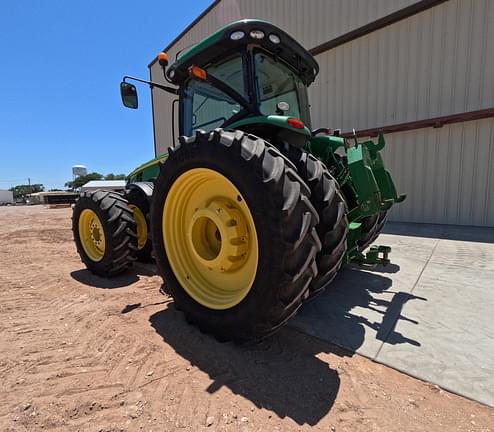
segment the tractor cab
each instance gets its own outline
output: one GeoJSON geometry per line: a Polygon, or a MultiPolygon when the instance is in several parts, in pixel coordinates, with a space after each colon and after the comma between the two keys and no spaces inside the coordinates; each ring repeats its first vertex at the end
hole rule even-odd
{"type": "Polygon", "coordinates": [[[318,71],[318,65],[311,55],[289,35],[271,24],[260,20],[243,20],[231,24],[219,30],[201,43],[180,54],[175,62],[166,72],[167,79],[179,86],[180,106],[180,135],[190,135],[200,128],[208,131],[218,127],[240,128],[254,133],[262,130],[262,137],[267,138],[281,129],[290,130],[307,135],[310,127],[310,115],[308,106],[307,88],[314,80],[318,71]]]}
{"type": "MultiPolygon", "coordinates": [[[[319,66],[310,53],[288,34],[268,22],[250,19],[234,22],[222,28],[198,44],[178,54],[175,62],[168,67],[168,56],[163,52],[158,59],[163,68],[165,78],[174,88],[148,83],[179,95],[179,134],[189,136],[199,130],[211,131],[218,127],[243,130],[272,141],[289,141],[303,148],[310,134],[310,117],[307,88],[314,80],[319,70],[319,66]]],[[[124,82],[124,86],[132,91],[132,85],[124,82]]]]}

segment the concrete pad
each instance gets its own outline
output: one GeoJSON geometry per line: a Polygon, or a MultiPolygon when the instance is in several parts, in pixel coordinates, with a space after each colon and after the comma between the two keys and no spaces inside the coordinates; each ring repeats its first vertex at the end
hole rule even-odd
{"type": "MultiPolygon", "coordinates": [[[[376,273],[362,270],[357,267],[347,267],[339,274],[329,289],[312,301],[306,304],[294,319],[290,321],[290,325],[308,334],[328,341],[371,358],[376,356],[388,334],[392,331],[397,318],[400,314],[402,304],[412,299],[410,292],[425,263],[404,258],[400,263],[405,270],[394,273],[376,273]]],[[[409,339],[403,335],[395,335],[396,343],[405,343],[416,344],[417,341],[409,339]]]]}
{"type": "Polygon", "coordinates": [[[494,407],[494,321],[491,317],[494,307],[494,244],[480,241],[494,239],[494,229],[453,227],[435,225],[401,224],[390,223],[386,227],[387,234],[380,235],[379,243],[392,246],[392,265],[377,268],[371,271],[352,266],[345,267],[325,293],[304,306],[298,315],[289,324],[306,333],[328,341],[455,392],[494,407]]]}
{"type": "Polygon", "coordinates": [[[431,258],[431,263],[436,263],[452,265],[485,271],[494,271],[494,244],[467,242],[463,241],[441,240],[434,252],[431,258]]]}
{"type": "Polygon", "coordinates": [[[393,344],[393,337],[388,337],[375,359],[409,374],[434,383],[444,388],[494,407],[494,328],[492,315],[494,310],[494,271],[484,271],[430,262],[412,293],[428,300],[424,302],[410,302],[403,306],[403,314],[417,322],[416,324],[403,320],[397,320],[395,332],[406,334],[408,338],[419,341],[420,345],[405,344],[399,345],[393,344]]]}

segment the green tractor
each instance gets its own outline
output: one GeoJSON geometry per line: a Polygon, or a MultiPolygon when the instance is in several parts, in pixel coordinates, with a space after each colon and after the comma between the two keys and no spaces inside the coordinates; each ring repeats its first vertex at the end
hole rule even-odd
{"type": "Polygon", "coordinates": [[[161,52],[158,59],[168,85],[127,76],[120,85],[124,106],[137,109],[137,93],[131,79],[178,96],[179,139],[162,155],[138,168],[129,175],[125,194],[100,191],[82,194],[74,209],[73,231],[79,254],[89,270],[99,275],[110,276],[124,271],[137,259],[149,259],[152,251],[165,288],[189,321],[222,340],[244,341],[263,338],[282,326],[304,302],[322,292],[345,262],[358,261],[365,264],[387,263],[389,248],[372,247],[365,256],[362,252],[376,239],[384,225],[389,207],[405,198],[397,195],[392,179],[379,153],[384,146],[384,138],[380,135],[377,141],[351,142],[327,129],[311,130],[307,88],[315,80],[319,67],[313,56],[288,34],[268,22],[257,20],[243,20],[229,24],[198,44],[178,55],[175,62],[168,67],[168,55],[161,52]]]}

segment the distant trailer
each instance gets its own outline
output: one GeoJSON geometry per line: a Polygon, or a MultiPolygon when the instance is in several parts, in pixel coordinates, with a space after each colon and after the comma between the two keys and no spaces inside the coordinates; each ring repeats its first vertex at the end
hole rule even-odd
{"type": "Polygon", "coordinates": [[[44,198],[44,203],[50,205],[50,206],[55,205],[69,205],[75,203],[80,194],[76,193],[64,193],[62,194],[55,194],[45,195],[44,198]]]}
{"type": "Polygon", "coordinates": [[[0,205],[14,204],[13,192],[8,190],[1,190],[0,188],[0,205]]]}
{"type": "Polygon", "coordinates": [[[28,196],[27,204],[35,205],[36,204],[43,204],[52,206],[55,205],[62,205],[66,206],[75,203],[80,194],[74,192],[56,191],[49,191],[47,192],[41,192],[30,194],[28,196]]]}

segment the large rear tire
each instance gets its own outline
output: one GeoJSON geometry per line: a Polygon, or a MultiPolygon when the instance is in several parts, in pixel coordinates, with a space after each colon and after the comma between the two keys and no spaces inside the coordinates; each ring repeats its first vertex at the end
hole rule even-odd
{"type": "Polygon", "coordinates": [[[165,281],[166,289],[189,321],[195,324],[203,331],[212,333],[220,340],[244,341],[263,338],[282,326],[298,309],[308,294],[308,286],[317,273],[316,256],[321,246],[315,227],[319,217],[309,200],[310,191],[288,160],[264,140],[241,132],[228,132],[218,129],[211,133],[198,132],[194,137],[180,139],[180,144],[169,150],[169,157],[162,165],[154,189],[151,213],[154,252],[159,272],[165,281]]]}
{"type": "Polygon", "coordinates": [[[378,214],[366,217],[360,222],[362,223],[361,230],[361,234],[360,238],[357,243],[360,251],[364,250],[372,244],[377,238],[381,232],[384,227],[386,221],[387,215],[387,210],[382,210],[378,214]]]}
{"type": "Polygon", "coordinates": [[[83,192],[73,208],[72,226],[73,234],[77,249],[82,261],[92,273],[106,277],[114,276],[127,270],[136,259],[137,245],[137,230],[132,211],[129,207],[127,201],[119,193],[104,191],[83,192]]]}
{"type": "Polygon", "coordinates": [[[346,215],[345,201],[340,192],[338,184],[324,164],[309,153],[294,146],[290,146],[288,156],[295,165],[299,174],[309,187],[311,191],[310,199],[319,216],[319,222],[316,229],[322,244],[322,248],[317,257],[318,276],[314,278],[310,286],[310,298],[322,293],[326,287],[335,277],[343,262],[347,248],[348,221],[346,215]]]}

